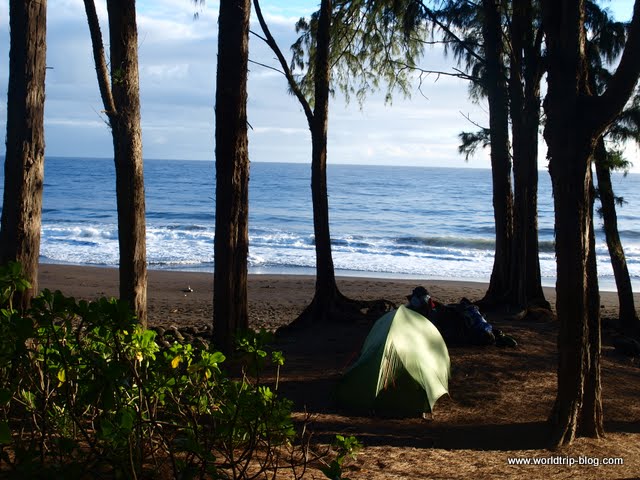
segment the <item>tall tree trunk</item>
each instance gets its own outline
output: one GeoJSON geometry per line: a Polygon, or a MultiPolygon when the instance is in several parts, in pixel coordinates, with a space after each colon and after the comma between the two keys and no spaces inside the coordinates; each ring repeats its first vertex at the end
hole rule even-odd
{"type": "MultiPolygon", "coordinates": [[[[559,358],[556,402],[551,417],[555,430],[553,442],[558,445],[571,443],[576,435],[580,417],[585,415],[584,395],[587,370],[599,368],[589,364],[597,358],[590,358],[589,306],[587,261],[590,249],[589,236],[589,204],[588,179],[590,153],[586,143],[584,129],[581,138],[575,132],[570,123],[557,124],[551,120],[554,114],[550,105],[547,109],[548,122],[545,131],[550,153],[550,172],[552,180],[555,211],[557,274],[557,293],[556,310],[560,321],[558,341],[559,358]]],[[[575,104],[573,110],[566,104],[567,111],[576,111],[575,104]]],[[[548,96],[547,100],[551,106],[552,99],[548,96]]]]}
{"type": "Polygon", "coordinates": [[[548,146],[549,166],[554,196],[557,268],[556,307],[559,323],[558,350],[558,388],[556,400],[550,418],[554,427],[553,442],[558,445],[571,443],[577,434],[598,437],[603,431],[602,405],[599,391],[600,359],[600,342],[599,319],[594,310],[593,296],[597,289],[590,197],[591,175],[591,158],[598,138],[622,110],[633,90],[640,74],[640,1],[636,1],[626,46],[616,71],[603,95],[597,96],[589,89],[588,70],[586,55],[586,32],[584,26],[585,7],[584,0],[565,1],[560,3],[550,0],[544,0],[542,4],[544,28],[546,34],[548,66],[548,91],[545,100],[546,121],[544,135],[548,146]]]}
{"type": "MultiPolygon", "coordinates": [[[[545,25],[549,50],[548,91],[545,101],[547,120],[544,132],[549,154],[549,168],[554,196],[557,272],[557,295],[556,308],[559,321],[557,398],[550,418],[554,428],[553,443],[558,445],[571,443],[577,434],[580,418],[584,416],[595,416],[596,405],[591,405],[592,412],[585,412],[585,387],[589,368],[597,369],[599,365],[590,365],[590,355],[588,261],[590,246],[590,161],[593,145],[592,141],[593,133],[587,129],[581,117],[580,92],[584,91],[587,68],[582,49],[584,45],[584,4],[572,1],[570,5],[562,4],[560,13],[555,2],[545,2],[545,25]]],[[[586,434],[596,434],[595,430],[586,434]]]]}
{"type": "Polygon", "coordinates": [[[4,194],[0,233],[0,262],[21,262],[26,279],[31,283],[31,288],[16,297],[16,305],[23,309],[27,308],[33,295],[38,291],[38,267],[42,211],[42,197],[44,177],[44,113],[46,58],[46,0],[10,0],[10,45],[4,194]]]}
{"type": "Polygon", "coordinates": [[[510,104],[512,127],[514,194],[514,219],[513,256],[511,266],[511,303],[521,309],[525,309],[529,306],[550,307],[544,296],[541,280],[539,253],[537,203],[538,191],[538,134],[540,111],[541,52],[540,48],[541,38],[533,32],[533,17],[531,0],[514,0],[513,5],[513,15],[511,25],[511,72],[509,80],[510,104]]]}
{"type": "Polygon", "coordinates": [[[337,286],[332,255],[331,239],[330,234],[327,177],[327,141],[330,81],[330,65],[329,61],[330,47],[330,31],[332,11],[332,0],[321,0],[320,11],[316,41],[316,52],[314,77],[315,95],[315,104],[313,118],[310,127],[312,139],[312,152],[311,181],[316,257],[316,289],[313,304],[314,311],[313,316],[315,320],[326,320],[330,314],[331,307],[341,295],[337,286]]]}
{"type": "Polygon", "coordinates": [[[604,139],[600,138],[596,146],[594,160],[600,200],[602,208],[602,214],[607,245],[615,278],[619,303],[619,318],[622,329],[629,335],[640,335],[640,321],[636,312],[632,286],[624,252],[618,230],[615,200],[611,179],[610,169],[607,160],[607,153],[604,139]]]}
{"type": "Polygon", "coordinates": [[[491,162],[493,186],[493,203],[496,234],[496,243],[494,263],[489,286],[482,303],[491,306],[503,302],[510,285],[510,269],[513,235],[513,196],[511,184],[511,164],[509,148],[508,103],[508,93],[503,56],[504,50],[502,39],[500,7],[499,0],[483,0],[482,4],[484,12],[482,29],[483,33],[486,63],[484,80],[488,96],[490,121],[491,162]]]}
{"type": "Polygon", "coordinates": [[[233,351],[235,334],[248,327],[247,278],[248,234],[248,203],[249,167],[246,104],[247,100],[248,50],[249,21],[251,5],[250,0],[221,0],[219,13],[218,56],[216,87],[216,226],[214,248],[214,341],[217,347],[229,355],[233,351]]]}
{"type": "Polygon", "coordinates": [[[588,324],[589,346],[587,371],[585,376],[584,397],[584,404],[582,408],[578,434],[598,438],[604,436],[602,401],[601,371],[600,367],[601,347],[600,295],[599,291],[596,252],[596,245],[593,212],[595,197],[591,168],[588,169],[590,199],[589,250],[587,261],[587,272],[588,324]]]}
{"type": "Polygon", "coordinates": [[[360,309],[368,305],[368,302],[357,302],[346,297],[338,290],[333,263],[330,230],[327,179],[327,146],[328,112],[330,85],[330,64],[332,0],[321,0],[316,37],[316,48],[313,68],[314,78],[314,93],[315,105],[313,109],[295,79],[288,64],[265,22],[258,0],[253,0],[258,20],[265,36],[264,40],[276,55],[289,84],[290,89],[300,103],[307,119],[312,139],[311,183],[316,257],[316,287],[313,300],[294,322],[292,326],[339,319],[346,317],[353,318],[361,313],[360,309]]]}
{"type": "Polygon", "coordinates": [[[127,0],[107,0],[107,6],[109,21],[111,76],[111,88],[116,111],[110,118],[114,148],[120,261],[119,268],[120,298],[128,302],[142,325],[147,326],[147,285],[145,203],[139,88],[138,61],[137,48],[138,48],[135,1],[127,0]]]}

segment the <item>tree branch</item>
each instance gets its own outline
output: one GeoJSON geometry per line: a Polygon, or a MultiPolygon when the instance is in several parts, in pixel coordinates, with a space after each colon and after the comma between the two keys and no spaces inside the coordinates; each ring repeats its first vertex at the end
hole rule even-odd
{"type": "Polygon", "coordinates": [[[446,76],[455,77],[474,82],[479,82],[480,78],[466,73],[461,70],[456,68],[452,68],[453,72],[440,71],[434,70],[429,70],[418,67],[414,65],[410,65],[400,61],[389,58],[389,62],[394,64],[404,69],[410,69],[420,73],[421,74],[425,74],[427,75],[434,74],[438,76],[446,76]]]}
{"type": "Polygon", "coordinates": [[[94,60],[99,88],[105,111],[105,113],[110,120],[117,113],[115,103],[109,81],[109,77],[100,27],[95,5],[94,0],[84,0],[85,9],[92,43],[94,60]]]}
{"type": "Polygon", "coordinates": [[[606,91],[599,97],[595,99],[594,111],[597,112],[595,129],[601,130],[611,123],[624,107],[625,104],[632,94],[640,74],[640,0],[635,0],[633,15],[630,25],[624,51],[615,73],[609,82],[606,91]]]}
{"type": "Polygon", "coordinates": [[[249,59],[248,62],[274,71],[279,73],[285,76],[286,78],[286,73],[276,68],[266,64],[249,59]]]}
{"type": "Polygon", "coordinates": [[[448,35],[452,37],[457,42],[464,46],[465,50],[472,56],[481,64],[485,64],[486,60],[475,52],[475,51],[467,47],[467,43],[458,37],[449,27],[439,20],[435,14],[431,9],[426,6],[423,0],[418,0],[419,5],[423,8],[423,10],[430,20],[438,26],[442,30],[448,35]]]}
{"type": "Polygon", "coordinates": [[[288,81],[291,90],[299,101],[304,111],[310,128],[312,127],[314,115],[310,105],[296,81],[283,54],[272,35],[264,18],[259,4],[259,0],[253,0],[255,11],[261,27],[266,38],[263,39],[272,50],[276,56],[283,70],[283,72],[288,81]]]}
{"type": "Polygon", "coordinates": [[[460,111],[459,113],[470,123],[475,126],[484,131],[488,131],[489,129],[472,120],[471,119],[469,115],[470,114],[464,114],[464,113],[460,111]]]}

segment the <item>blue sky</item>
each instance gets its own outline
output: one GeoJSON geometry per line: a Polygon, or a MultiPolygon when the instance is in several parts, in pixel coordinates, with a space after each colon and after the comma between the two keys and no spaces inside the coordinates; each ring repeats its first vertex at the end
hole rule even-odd
{"type": "MultiPolygon", "coordinates": [[[[208,1],[202,7],[189,0],[138,0],[139,51],[144,155],[148,158],[193,159],[214,159],[214,113],[217,21],[218,1],[208,1]]],[[[477,129],[464,116],[484,126],[488,123],[486,106],[469,103],[466,82],[450,77],[434,78],[422,82],[422,95],[417,89],[410,100],[396,96],[391,106],[385,105],[381,94],[372,94],[361,110],[356,104],[347,104],[339,94],[331,101],[329,131],[329,163],[378,164],[467,167],[488,167],[486,151],[466,162],[457,152],[458,132],[477,129]]],[[[47,155],[105,157],[112,156],[111,135],[105,123],[94,70],[89,34],[82,0],[48,0],[48,39],[45,119],[47,155]]],[[[304,115],[296,99],[288,94],[284,76],[252,64],[249,82],[250,153],[252,161],[279,161],[310,162],[310,137],[304,115]]],[[[318,0],[262,0],[263,9],[274,35],[285,53],[296,37],[292,26],[300,16],[307,16],[317,8],[318,0]]],[[[6,131],[6,93],[9,40],[8,23],[8,2],[0,2],[0,72],[0,130],[6,131]]],[[[440,50],[434,47],[425,54],[423,65],[436,70],[449,69],[454,63],[444,58],[440,50]]],[[[252,38],[249,55],[256,61],[276,66],[271,53],[258,39],[252,38]]],[[[615,0],[608,3],[618,18],[630,18],[633,2],[629,0],[615,0]]],[[[95,0],[107,35],[105,0],[95,0]]],[[[628,153],[637,159],[638,151],[634,146],[628,153]]],[[[540,167],[545,169],[546,161],[541,157],[540,167]]],[[[640,171],[639,158],[633,170],[640,171]]]]}

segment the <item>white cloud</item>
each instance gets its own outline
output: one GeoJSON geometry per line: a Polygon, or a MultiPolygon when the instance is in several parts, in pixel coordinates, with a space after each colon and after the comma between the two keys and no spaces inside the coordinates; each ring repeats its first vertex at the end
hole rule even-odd
{"type": "Polygon", "coordinates": [[[189,69],[189,64],[184,63],[182,64],[170,64],[144,65],[140,65],[140,75],[145,75],[154,80],[183,79],[187,77],[189,69]]]}
{"type": "MultiPolygon", "coordinates": [[[[214,154],[214,116],[218,1],[208,0],[201,6],[190,0],[137,0],[143,137],[145,156],[152,158],[212,159],[214,154]]],[[[431,75],[423,78],[419,92],[417,78],[412,98],[406,100],[396,93],[391,106],[385,105],[383,92],[372,93],[361,110],[356,103],[346,105],[341,94],[331,100],[329,134],[329,163],[400,163],[414,165],[488,166],[487,156],[483,151],[468,163],[457,153],[459,131],[477,129],[462,115],[469,115],[474,122],[486,125],[488,116],[483,107],[468,102],[466,82],[454,77],[431,75]]],[[[48,0],[48,63],[45,112],[48,155],[109,157],[113,154],[110,133],[104,122],[82,0],[48,0]]],[[[309,162],[311,149],[307,120],[297,100],[289,94],[285,78],[277,72],[250,64],[248,117],[253,130],[249,132],[252,161],[286,161],[309,162]]],[[[294,23],[300,16],[309,14],[317,8],[318,0],[263,0],[263,10],[273,33],[286,56],[295,38],[294,23]]],[[[250,39],[251,60],[279,67],[272,52],[256,36],[250,39]]],[[[0,2],[0,58],[8,59],[9,39],[7,2],[0,2]]],[[[425,52],[421,65],[434,70],[449,70],[454,61],[443,58],[438,48],[425,52]]],[[[5,131],[7,68],[1,70],[0,130],[5,131]]],[[[107,46],[106,1],[98,0],[97,5],[107,46]]]]}
{"type": "Polygon", "coordinates": [[[75,128],[107,128],[107,124],[103,121],[97,121],[76,120],[69,118],[55,118],[47,117],[45,121],[45,127],[52,126],[66,127],[75,128]]]}
{"type": "Polygon", "coordinates": [[[278,134],[289,135],[308,134],[310,130],[301,128],[289,128],[283,127],[285,128],[275,127],[260,127],[252,129],[252,132],[256,134],[278,134]]]}

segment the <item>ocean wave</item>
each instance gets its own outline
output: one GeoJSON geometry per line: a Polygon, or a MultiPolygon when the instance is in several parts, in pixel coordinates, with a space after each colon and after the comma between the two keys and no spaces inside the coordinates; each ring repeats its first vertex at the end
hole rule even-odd
{"type": "Polygon", "coordinates": [[[66,238],[71,240],[79,238],[87,239],[88,238],[92,238],[98,240],[102,240],[117,239],[117,227],[114,225],[107,225],[85,226],[72,225],[68,227],[60,226],[49,226],[45,225],[43,228],[43,234],[45,238],[56,238],[59,240],[66,238]]]}
{"type": "Polygon", "coordinates": [[[469,238],[442,236],[422,237],[412,236],[414,237],[399,237],[394,241],[399,246],[413,246],[440,247],[449,247],[464,248],[484,250],[495,249],[495,240],[484,238],[469,238]]]}
{"type": "MultiPolygon", "coordinates": [[[[147,220],[183,220],[186,216],[184,210],[176,211],[155,211],[147,211],[146,216],[147,220]]],[[[207,222],[212,225],[215,221],[215,215],[212,207],[212,211],[199,213],[193,211],[189,212],[188,217],[196,221],[207,222]]]]}
{"type": "MultiPolygon", "coordinates": [[[[487,279],[492,270],[495,252],[495,240],[490,171],[393,167],[356,167],[331,165],[329,169],[330,211],[333,259],[336,270],[368,274],[487,279]],[[425,181],[437,179],[438,189],[425,188],[425,181]]],[[[119,260],[113,162],[70,159],[54,159],[47,164],[47,188],[43,208],[42,259],[54,262],[99,265],[117,265],[119,260]]],[[[147,257],[151,269],[213,269],[214,236],[213,163],[148,162],[145,168],[147,187],[147,257]]],[[[249,267],[263,271],[314,271],[316,260],[308,165],[254,163],[251,167],[249,267]]],[[[637,280],[640,270],[640,247],[637,208],[640,176],[626,181],[619,193],[629,198],[631,208],[620,209],[619,226],[631,275],[637,280]]],[[[541,178],[539,206],[540,261],[543,279],[552,283],[556,272],[553,206],[550,184],[546,176],[541,178]]],[[[604,278],[610,278],[611,268],[600,219],[596,227],[598,267],[604,278]]]]}
{"type": "Polygon", "coordinates": [[[168,225],[162,226],[157,228],[165,229],[171,231],[195,231],[200,232],[205,231],[209,231],[213,230],[213,227],[195,224],[183,225],[185,224],[176,224],[174,225],[168,225]]]}

